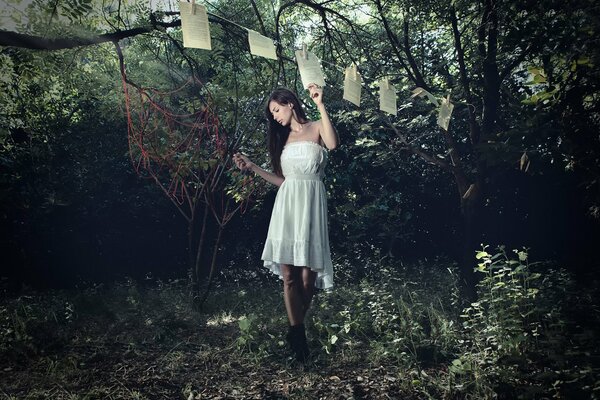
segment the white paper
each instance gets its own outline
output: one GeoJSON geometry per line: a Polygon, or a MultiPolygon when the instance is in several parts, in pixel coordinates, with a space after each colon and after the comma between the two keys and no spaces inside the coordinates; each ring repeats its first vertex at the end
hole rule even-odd
{"type": "Polygon", "coordinates": [[[422,97],[427,96],[427,97],[431,103],[435,105],[436,107],[439,106],[439,102],[437,98],[434,97],[431,93],[424,89],[420,87],[416,87],[412,92],[413,93],[411,97],[412,98],[417,97],[415,96],[422,97]]]}
{"type": "Polygon", "coordinates": [[[307,58],[305,58],[303,50],[296,50],[295,55],[304,89],[308,89],[308,86],[312,83],[316,84],[320,86],[325,86],[325,82],[319,59],[312,53],[308,51],[306,51],[307,58]]]}
{"type": "Polygon", "coordinates": [[[359,107],[360,107],[361,87],[361,82],[362,80],[360,74],[358,73],[356,65],[353,65],[345,69],[345,73],[344,88],[343,99],[349,101],[359,107]]]}
{"type": "Polygon", "coordinates": [[[447,99],[443,99],[440,107],[437,120],[437,124],[445,130],[447,131],[448,129],[451,116],[454,106],[450,101],[448,97],[447,99]]]}
{"type": "Polygon", "coordinates": [[[384,111],[395,116],[397,115],[397,105],[396,92],[394,86],[389,84],[386,78],[380,81],[380,110],[384,111]]]}
{"type": "Polygon", "coordinates": [[[250,49],[251,54],[267,58],[277,60],[276,49],[273,40],[258,33],[250,30],[248,33],[248,38],[250,49]]]}
{"type": "Polygon", "coordinates": [[[181,23],[183,34],[183,47],[206,49],[211,51],[211,42],[210,31],[206,7],[200,4],[194,4],[184,1],[179,2],[180,10],[181,23]],[[195,13],[193,13],[193,8],[195,9],[195,13]]]}

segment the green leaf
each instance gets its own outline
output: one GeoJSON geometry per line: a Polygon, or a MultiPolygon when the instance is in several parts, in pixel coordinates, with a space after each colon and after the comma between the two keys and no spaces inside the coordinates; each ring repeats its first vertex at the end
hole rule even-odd
{"type": "Polygon", "coordinates": [[[238,324],[241,331],[245,332],[249,330],[251,323],[251,322],[248,318],[244,317],[238,321],[238,324]]]}
{"type": "Polygon", "coordinates": [[[594,65],[591,62],[590,58],[586,57],[583,57],[578,59],[577,58],[576,63],[577,65],[592,66],[594,65]]]}

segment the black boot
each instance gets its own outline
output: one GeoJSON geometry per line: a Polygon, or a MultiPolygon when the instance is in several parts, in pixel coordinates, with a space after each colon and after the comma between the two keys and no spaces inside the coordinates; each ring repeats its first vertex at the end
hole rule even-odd
{"type": "Polygon", "coordinates": [[[294,354],[297,361],[304,362],[308,357],[310,352],[307,343],[304,324],[298,324],[300,325],[290,326],[288,334],[287,333],[286,338],[294,354]]]}
{"type": "Polygon", "coordinates": [[[293,341],[294,335],[294,331],[292,328],[292,326],[288,326],[288,331],[286,335],[286,340],[291,350],[295,352],[294,348],[295,344],[294,339],[293,341]]]}

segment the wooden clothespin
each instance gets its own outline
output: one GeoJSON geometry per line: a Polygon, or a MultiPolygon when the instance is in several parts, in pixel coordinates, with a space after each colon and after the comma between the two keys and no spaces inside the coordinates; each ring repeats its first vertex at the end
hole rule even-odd
{"type": "Polygon", "coordinates": [[[305,43],[303,43],[302,48],[302,55],[305,60],[308,60],[308,56],[307,47],[305,43]]]}
{"type": "Polygon", "coordinates": [[[449,104],[450,104],[450,101],[451,89],[447,95],[446,99],[446,103],[449,104]]]}
{"type": "Polygon", "coordinates": [[[385,90],[389,90],[390,88],[388,78],[383,78],[382,85],[383,86],[385,90]]]}
{"type": "Polygon", "coordinates": [[[355,66],[356,65],[352,64],[345,70],[345,79],[351,79],[356,80],[355,66]]]}

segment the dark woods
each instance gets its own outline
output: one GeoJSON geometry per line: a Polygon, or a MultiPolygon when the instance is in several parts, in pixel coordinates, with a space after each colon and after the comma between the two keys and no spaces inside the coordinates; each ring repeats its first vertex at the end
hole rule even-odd
{"type": "Polygon", "coordinates": [[[0,393],[8,398],[324,398],[483,399],[598,398],[598,277],[600,224],[599,11],[595,1],[392,1],[236,0],[207,2],[213,50],[183,48],[179,10],[150,10],[150,2],[72,0],[45,2],[10,1],[10,7],[0,7],[0,227],[0,357],[3,361],[0,393]],[[262,266],[260,259],[276,190],[233,167],[232,154],[241,151],[262,167],[270,168],[265,104],[272,89],[283,85],[297,92],[310,120],[319,116],[302,89],[293,53],[304,42],[321,59],[326,78],[324,99],[340,138],[340,146],[331,152],[325,178],[336,289],[317,293],[306,329],[312,357],[301,369],[284,352],[286,320],[281,302],[281,285],[262,266]],[[278,60],[268,60],[249,54],[246,27],[276,40],[278,60]],[[343,99],[343,69],[355,63],[363,79],[360,108],[343,99]],[[416,87],[430,91],[436,100],[449,97],[454,107],[448,130],[437,125],[438,108],[426,97],[410,97],[416,87]],[[398,116],[379,111],[378,82],[385,77],[397,90],[398,116]]]}
{"type": "MultiPolygon", "coordinates": [[[[2,65],[12,79],[3,83],[2,196],[3,273],[10,281],[42,287],[69,286],[82,281],[111,280],[121,276],[185,276],[191,267],[197,282],[209,274],[213,254],[220,274],[237,269],[241,276],[259,271],[258,253],[268,219],[272,191],[230,171],[230,151],[241,149],[266,161],[265,121],[262,112],[267,93],[279,83],[294,87],[298,76],[289,55],[296,32],[281,20],[299,21],[314,12],[322,18],[315,26],[319,39],[311,46],[322,59],[328,79],[327,98],[344,146],[332,153],[328,177],[333,252],[345,259],[393,257],[403,261],[442,256],[458,261],[465,281],[472,281],[473,256],[481,244],[530,248],[536,258],[553,260],[583,275],[598,261],[593,242],[598,233],[598,112],[597,47],[592,46],[597,21],[591,3],[579,2],[572,8],[580,23],[574,26],[562,3],[533,4],[484,2],[478,5],[458,4],[448,10],[429,3],[391,5],[375,1],[370,5],[374,20],[349,18],[366,12],[359,7],[340,8],[309,1],[287,3],[273,15],[254,9],[238,16],[238,24],[253,27],[277,40],[280,62],[273,63],[249,56],[239,28],[223,19],[236,4],[223,4],[209,15],[213,29],[214,52],[182,49],[178,31],[160,29],[179,25],[175,16],[138,7],[106,10],[121,25],[123,12],[149,19],[139,33],[129,25],[131,35],[113,39],[117,46],[79,42],[43,53],[10,46],[2,48],[2,65]],[[192,89],[160,99],[162,106],[188,113],[207,106],[218,118],[217,126],[227,137],[212,150],[179,152],[177,175],[194,191],[216,175],[224,183],[212,187],[209,197],[201,190],[182,220],[170,196],[136,173],[136,156],[129,157],[122,80],[128,81],[131,94],[135,88],[152,87],[164,94],[183,85],[188,75],[199,80],[192,89]],[[392,119],[378,110],[376,91],[365,85],[360,109],[342,100],[342,78],[334,67],[358,60],[366,85],[387,74],[398,89],[400,116],[392,119]],[[448,133],[435,125],[436,109],[424,99],[408,97],[414,87],[422,87],[441,97],[450,93],[455,108],[448,133]],[[231,214],[232,220],[219,218],[224,199],[251,202],[231,214]]],[[[60,18],[82,21],[91,28],[98,24],[97,10],[86,4],[79,9],[28,9],[32,22],[57,17],[54,36],[60,37],[60,18]]],[[[18,28],[34,39],[42,29],[33,24],[18,28]]],[[[155,142],[168,147],[174,136],[156,137],[155,142]]],[[[175,172],[168,167],[160,179],[173,179],[175,172]]],[[[162,149],[153,145],[157,157],[167,157],[162,149]]],[[[358,262],[353,273],[362,275],[358,262]]]]}

